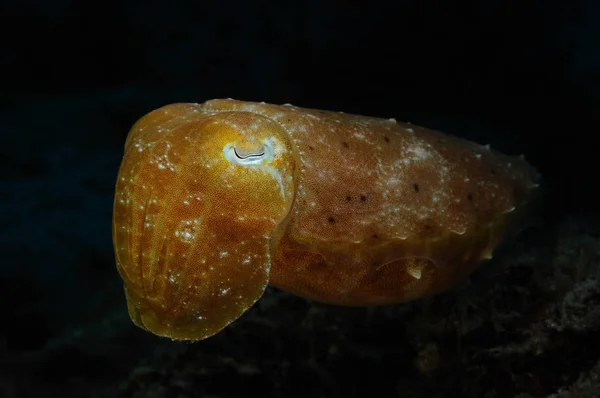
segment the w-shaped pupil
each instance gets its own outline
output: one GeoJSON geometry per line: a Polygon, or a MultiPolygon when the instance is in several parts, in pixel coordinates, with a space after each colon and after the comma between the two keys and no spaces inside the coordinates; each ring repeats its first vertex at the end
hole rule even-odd
{"type": "Polygon", "coordinates": [[[242,151],[238,151],[234,146],[234,152],[236,156],[240,159],[257,158],[263,157],[265,155],[264,146],[259,150],[255,151],[246,153],[242,151]]]}

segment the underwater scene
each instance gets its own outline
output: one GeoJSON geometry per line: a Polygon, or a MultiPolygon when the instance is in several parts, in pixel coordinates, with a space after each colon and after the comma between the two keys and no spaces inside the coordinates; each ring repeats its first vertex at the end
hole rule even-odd
{"type": "Polygon", "coordinates": [[[593,1],[375,2],[361,4],[329,1],[180,2],[106,1],[101,4],[63,0],[1,3],[0,147],[2,152],[0,299],[0,397],[189,398],[267,397],[530,398],[600,398],[600,216],[596,135],[600,114],[600,5],[593,1]]]}

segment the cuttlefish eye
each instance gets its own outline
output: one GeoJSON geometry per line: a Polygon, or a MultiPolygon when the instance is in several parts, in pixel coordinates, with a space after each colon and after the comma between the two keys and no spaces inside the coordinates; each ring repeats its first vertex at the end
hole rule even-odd
{"type": "Polygon", "coordinates": [[[239,146],[235,146],[234,144],[229,144],[225,145],[223,150],[225,157],[229,162],[245,166],[258,165],[267,163],[273,161],[273,144],[266,140],[259,148],[248,150],[239,146]]]}

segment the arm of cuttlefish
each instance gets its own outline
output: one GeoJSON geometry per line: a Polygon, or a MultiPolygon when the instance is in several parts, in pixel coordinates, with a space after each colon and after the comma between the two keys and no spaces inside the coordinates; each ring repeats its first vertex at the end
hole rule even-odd
{"type": "Polygon", "coordinates": [[[273,162],[275,158],[274,152],[274,146],[270,139],[265,139],[261,147],[255,150],[250,151],[246,151],[240,148],[236,148],[233,144],[226,144],[223,149],[225,158],[231,163],[249,168],[253,170],[266,172],[272,176],[277,182],[280,188],[281,196],[284,197],[284,186],[281,174],[275,167],[268,165],[269,163],[273,162]]]}

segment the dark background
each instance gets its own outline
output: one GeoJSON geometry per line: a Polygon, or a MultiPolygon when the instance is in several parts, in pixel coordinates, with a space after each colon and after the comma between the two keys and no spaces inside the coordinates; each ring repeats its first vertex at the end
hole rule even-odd
{"type": "MultiPolygon", "coordinates": [[[[542,174],[543,194],[538,205],[540,225],[517,245],[521,251],[509,265],[511,271],[533,245],[545,254],[525,266],[524,287],[542,281],[544,286],[559,285],[552,270],[557,258],[586,250],[586,269],[597,269],[598,153],[597,137],[600,100],[600,3],[592,0],[434,1],[359,2],[191,1],[172,2],[55,0],[0,3],[0,196],[0,250],[0,396],[167,396],[374,396],[546,396],[571,386],[594,369],[600,350],[590,339],[598,326],[544,330],[547,341],[568,341],[567,348],[544,345],[544,361],[524,357],[483,360],[472,352],[512,346],[520,339],[501,333],[524,325],[504,324],[501,332],[493,319],[482,315],[487,328],[474,332],[456,329],[433,332],[432,320],[451,319],[466,308],[459,292],[413,304],[376,309],[348,309],[319,305],[269,289],[261,304],[217,337],[191,345],[160,339],[133,327],[127,316],[121,282],[115,268],[111,238],[112,195],[127,131],[139,116],[170,102],[196,102],[226,97],[343,111],[408,121],[474,140],[510,154],[523,154],[542,174]],[[436,367],[424,370],[419,363],[434,345],[436,367]],[[565,239],[573,242],[564,253],[557,253],[565,239]],[[582,356],[586,357],[567,366],[560,361],[582,356]],[[550,271],[540,280],[539,267],[550,271]]],[[[560,309],[564,298],[585,282],[597,288],[593,274],[577,274],[561,294],[537,286],[524,295],[529,299],[506,312],[537,314],[560,309]]],[[[534,334],[540,318],[532,315],[523,334],[534,334]]],[[[587,292],[582,308],[592,308],[599,295],[587,292]]],[[[472,282],[480,300],[489,301],[488,291],[472,282]]],[[[510,279],[496,279],[495,290],[512,283],[510,279]]],[[[510,308],[512,300],[497,298],[510,308]]]]}

